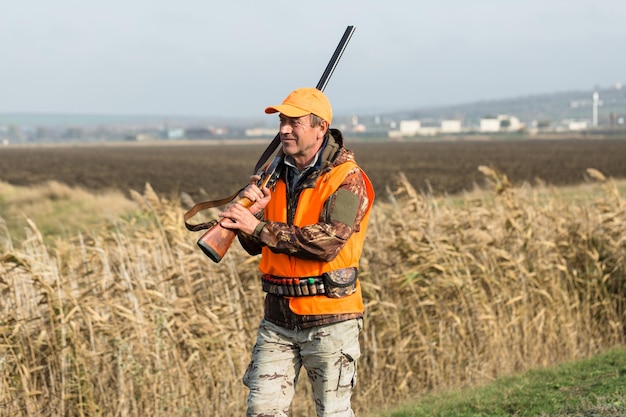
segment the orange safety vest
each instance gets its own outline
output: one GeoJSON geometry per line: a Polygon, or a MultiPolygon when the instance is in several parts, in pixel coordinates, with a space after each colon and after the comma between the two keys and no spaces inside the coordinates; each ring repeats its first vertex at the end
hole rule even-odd
{"type": "MultiPolygon", "coordinates": [[[[362,172],[367,190],[369,205],[358,232],[353,233],[339,253],[333,260],[328,262],[302,259],[285,254],[273,253],[266,245],[262,249],[262,257],[259,267],[262,273],[282,277],[303,277],[320,276],[325,272],[348,267],[357,267],[362,250],[371,207],[374,199],[374,192],[371,182],[367,176],[362,172]]],[[[319,177],[314,188],[308,188],[303,190],[300,196],[294,219],[294,225],[301,227],[319,222],[319,218],[325,201],[339,188],[349,171],[357,167],[355,161],[348,161],[333,168],[319,177]]],[[[295,297],[291,298],[289,302],[290,309],[296,314],[301,315],[341,314],[346,313],[359,313],[364,311],[360,285],[357,279],[355,294],[340,298],[330,298],[323,295],[295,297]]],[[[265,210],[265,217],[266,221],[287,222],[287,191],[285,182],[281,179],[277,182],[271,199],[265,210]]]]}

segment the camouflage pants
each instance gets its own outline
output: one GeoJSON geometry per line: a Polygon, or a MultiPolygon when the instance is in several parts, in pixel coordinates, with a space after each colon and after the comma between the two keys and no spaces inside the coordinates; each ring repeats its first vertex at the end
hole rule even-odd
{"type": "Polygon", "coordinates": [[[259,327],[256,343],[253,349],[251,361],[243,377],[243,382],[249,389],[247,417],[287,416],[301,368],[304,365],[311,383],[316,406],[317,417],[327,416],[344,417],[354,416],[350,403],[351,394],[356,381],[356,362],[360,355],[360,349],[358,337],[362,327],[362,319],[353,319],[348,321],[301,330],[289,330],[263,320],[259,327]]]}

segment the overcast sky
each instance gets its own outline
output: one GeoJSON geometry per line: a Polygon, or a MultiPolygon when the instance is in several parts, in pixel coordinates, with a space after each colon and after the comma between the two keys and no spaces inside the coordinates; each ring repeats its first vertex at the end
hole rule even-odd
{"type": "Polygon", "coordinates": [[[626,1],[622,0],[342,0],[323,0],[316,2],[276,0],[176,0],[0,0],[0,112],[27,112],[183,115],[233,117],[263,117],[264,106],[279,103],[293,88],[316,85],[347,25],[354,25],[356,30],[326,90],[336,113],[409,109],[570,90],[585,90],[626,81],[626,1]]]}

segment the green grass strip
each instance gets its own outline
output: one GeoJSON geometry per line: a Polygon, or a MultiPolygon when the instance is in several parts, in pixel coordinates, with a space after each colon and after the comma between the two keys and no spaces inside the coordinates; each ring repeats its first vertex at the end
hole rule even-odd
{"type": "Polygon", "coordinates": [[[459,417],[533,416],[552,417],[583,417],[626,416],[626,348],[618,348],[592,358],[564,364],[553,368],[533,370],[523,374],[499,379],[488,385],[479,387],[430,395],[423,398],[414,404],[384,415],[390,417],[452,416],[459,417]]]}

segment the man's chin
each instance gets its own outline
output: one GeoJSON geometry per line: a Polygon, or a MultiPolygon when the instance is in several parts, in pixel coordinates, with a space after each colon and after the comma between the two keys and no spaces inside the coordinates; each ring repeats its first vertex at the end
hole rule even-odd
{"type": "Polygon", "coordinates": [[[290,154],[290,151],[294,151],[296,150],[295,141],[291,140],[283,140],[282,143],[282,149],[285,154],[290,154]]]}

